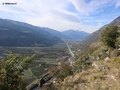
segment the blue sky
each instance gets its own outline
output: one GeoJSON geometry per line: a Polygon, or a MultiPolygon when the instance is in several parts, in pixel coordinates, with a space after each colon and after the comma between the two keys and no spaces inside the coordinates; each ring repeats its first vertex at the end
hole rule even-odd
{"type": "Polygon", "coordinates": [[[0,18],[6,19],[10,19],[25,22],[34,25],[43,27],[47,27],[60,31],[64,31],[70,29],[85,31],[91,33],[97,30],[104,25],[110,23],[111,21],[119,16],[120,16],[120,0],[0,0],[0,18]],[[17,3],[16,5],[4,5],[1,3],[6,3],[4,2],[17,3]]]}

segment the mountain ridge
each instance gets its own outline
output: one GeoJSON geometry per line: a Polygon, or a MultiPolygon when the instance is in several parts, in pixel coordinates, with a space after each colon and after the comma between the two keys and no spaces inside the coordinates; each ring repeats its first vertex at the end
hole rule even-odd
{"type": "Polygon", "coordinates": [[[0,33],[1,31],[0,36],[0,46],[49,46],[59,43],[63,43],[63,41],[57,37],[53,35],[48,32],[41,29],[36,26],[34,26],[30,24],[22,22],[10,20],[8,19],[0,19],[0,33]]]}
{"type": "Polygon", "coordinates": [[[38,27],[52,34],[61,39],[68,39],[68,40],[72,38],[70,37],[65,35],[61,32],[56,30],[45,27],[38,27]]]}

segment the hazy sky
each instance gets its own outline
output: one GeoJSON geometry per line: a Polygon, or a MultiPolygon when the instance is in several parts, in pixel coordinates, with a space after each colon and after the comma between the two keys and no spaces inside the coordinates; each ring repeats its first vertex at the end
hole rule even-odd
{"type": "Polygon", "coordinates": [[[47,27],[58,30],[58,31],[62,31],[70,29],[81,30],[91,33],[97,30],[102,26],[109,23],[114,19],[119,16],[120,16],[120,0],[0,0],[0,18],[9,19],[25,22],[38,26],[45,27],[47,27]],[[4,5],[2,4],[7,2],[14,3],[18,3],[14,5],[4,5]]]}

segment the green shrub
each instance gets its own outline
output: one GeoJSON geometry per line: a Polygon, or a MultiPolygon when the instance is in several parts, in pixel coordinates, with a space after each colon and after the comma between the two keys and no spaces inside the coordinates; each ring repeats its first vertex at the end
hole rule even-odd
{"type": "Polygon", "coordinates": [[[117,39],[119,36],[119,31],[118,33],[119,28],[116,26],[110,26],[108,27],[107,27],[102,31],[101,36],[101,41],[107,46],[111,48],[116,48],[116,45],[115,45],[117,41],[117,39]]]}
{"type": "Polygon", "coordinates": [[[25,69],[29,69],[27,68],[34,62],[33,58],[34,60],[35,55],[29,56],[23,56],[14,54],[11,52],[10,51],[8,56],[6,56],[8,57],[2,60],[0,60],[0,90],[18,90],[16,89],[21,90],[25,90],[26,85],[25,80],[22,76],[25,69]]]}

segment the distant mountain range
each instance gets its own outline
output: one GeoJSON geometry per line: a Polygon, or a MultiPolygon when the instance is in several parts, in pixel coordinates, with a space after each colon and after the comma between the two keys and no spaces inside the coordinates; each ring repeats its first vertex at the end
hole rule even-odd
{"type": "Polygon", "coordinates": [[[104,28],[108,26],[115,25],[120,26],[120,16],[115,19],[110,23],[106,25],[105,25],[98,30],[89,35],[89,36],[81,41],[80,44],[84,45],[84,46],[92,43],[93,42],[97,41],[100,37],[100,32],[101,34],[102,30],[106,29],[104,28]]]}
{"type": "Polygon", "coordinates": [[[61,39],[46,31],[41,29],[41,28],[25,23],[11,20],[5,19],[0,19],[0,46],[49,46],[59,43],[63,43],[63,41],[61,39]]]}
{"type": "Polygon", "coordinates": [[[83,31],[73,30],[66,30],[68,31],[63,31],[63,35],[64,34],[69,37],[73,40],[79,40],[79,41],[84,39],[85,38],[90,34],[88,33],[83,31]]]}
{"type": "Polygon", "coordinates": [[[88,33],[83,31],[73,30],[68,30],[61,32],[59,32],[59,31],[48,28],[40,27],[41,29],[46,31],[50,33],[63,40],[76,40],[74,41],[78,40],[78,41],[82,40],[88,36],[90,34],[88,33]]]}

